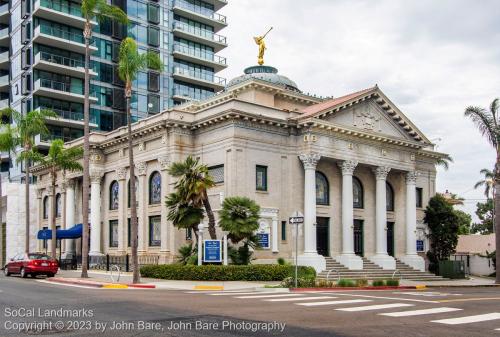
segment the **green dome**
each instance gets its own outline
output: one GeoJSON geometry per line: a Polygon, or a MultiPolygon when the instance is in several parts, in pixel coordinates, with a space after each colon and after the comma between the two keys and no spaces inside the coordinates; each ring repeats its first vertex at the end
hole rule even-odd
{"type": "Polygon", "coordinates": [[[288,90],[296,91],[297,92],[301,92],[298,88],[295,82],[294,82],[287,77],[279,74],[277,69],[273,67],[269,66],[253,66],[245,69],[244,72],[245,74],[237,77],[233,79],[228,83],[227,88],[229,88],[236,85],[251,79],[256,79],[264,81],[269,82],[275,85],[278,85],[288,90]]]}

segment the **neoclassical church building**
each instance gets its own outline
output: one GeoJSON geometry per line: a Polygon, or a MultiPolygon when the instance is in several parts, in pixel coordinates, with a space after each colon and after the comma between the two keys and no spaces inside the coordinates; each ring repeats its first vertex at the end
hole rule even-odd
{"type": "MultiPolygon", "coordinates": [[[[300,264],[314,266],[318,272],[326,268],[325,257],[330,257],[350,269],[363,269],[362,256],[385,269],[395,269],[397,258],[416,269],[425,270],[424,256],[428,247],[426,225],[422,221],[427,201],[435,194],[436,164],[445,155],[434,151],[434,146],[426,137],[377,86],[331,99],[322,99],[302,93],[295,83],[270,66],[256,66],[245,69],[245,74],[230,81],[225,90],[208,100],[189,102],[133,124],[133,138],[137,179],[139,230],[139,255],[158,256],[161,263],[174,262],[179,248],[195,238],[190,232],[177,229],[168,221],[164,198],[172,191],[173,181],[166,171],[169,164],[192,155],[208,166],[217,185],[209,191],[211,206],[217,211],[226,196],[246,196],[256,201],[261,207],[260,233],[269,233],[269,243],[255,252],[256,262],[274,262],[277,257],[292,259],[295,253],[295,226],[288,223],[289,216],[296,211],[304,213],[304,224],[298,228],[298,260],[300,264]]],[[[91,148],[90,255],[124,255],[130,252],[130,225],[129,179],[126,127],[110,132],[91,132],[91,148]]],[[[82,222],[82,181],[81,172],[58,174],[56,224],[64,228],[82,222]]],[[[50,228],[51,202],[49,171],[39,165],[32,170],[38,181],[37,189],[38,221],[39,229],[50,228]]],[[[78,245],[71,241],[64,243],[63,252],[78,251],[78,245]]],[[[82,146],[83,140],[70,141],[67,146],[82,146]]],[[[40,250],[45,249],[43,240],[38,242],[40,250]]]]}

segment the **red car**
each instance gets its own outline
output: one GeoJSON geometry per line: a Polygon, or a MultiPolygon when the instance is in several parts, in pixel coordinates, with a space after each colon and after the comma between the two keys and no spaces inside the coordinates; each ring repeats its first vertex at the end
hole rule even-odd
{"type": "Polygon", "coordinates": [[[26,254],[22,253],[15,256],[8,262],[4,269],[5,276],[9,276],[12,274],[19,274],[23,279],[29,275],[34,278],[38,275],[46,275],[49,277],[53,277],[57,273],[58,269],[58,264],[57,260],[53,259],[49,256],[45,254],[39,253],[32,253],[26,254]]]}

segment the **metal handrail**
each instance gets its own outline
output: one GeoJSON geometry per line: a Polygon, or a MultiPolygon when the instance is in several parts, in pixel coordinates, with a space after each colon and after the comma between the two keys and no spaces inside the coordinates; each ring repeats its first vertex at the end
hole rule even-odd
{"type": "Polygon", "coordinates": [[[400,270],[396,269],[393,273],[391,279],[394,279],[395,278],[395,274],[398,273],[399,273],[400,277],[399,280],[401,281],[403,278],[403,276],[400,270]]]}
{"type": "Polygon", "coordinates": [[[341,277],[340,272],[336,269],[333,269],[329,270],[327,274],[326,279],[327,283],[329,281],[329,277],[331,272],[336,272],[338,277],[337,278],[337,282],[339,281],[341,277]]]}
{"type": "Polygon", "coordinates": [[[112,283],[119,282],[121,274],[121,271],[119,266],[115,264],[116,265],[112,265],[110,269],[110,276],[112,283]],[[118,276],[116,282],[113,276],[113,270],[116,269],[118,276]]]}

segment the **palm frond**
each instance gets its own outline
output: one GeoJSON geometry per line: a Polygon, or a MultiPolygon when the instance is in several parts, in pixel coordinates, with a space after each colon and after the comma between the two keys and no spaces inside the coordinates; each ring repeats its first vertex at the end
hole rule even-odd
{"type": "Polygon", "coordinates": [[[499,124],[498,117],[498,111],[500,98],[495,98],[490,105],[490,113],[492,114],[495,125],[496,126],[498,127],[500,123],[499,124]]]}
{"type": "Polygon", "coordinates": [[[470,106],[465,109],[464,116],[470,118],[476,126],[482,135],[486,137],[489,143],[496,148],[498,144],[499,136],[499,132],[494,124],[493,117],[490,112],[487,111],[483,108],[475,106],[470,106]]]}
{"type": "Polygon", "coordinates": [[[96,17],[98,21],[102,23],[107,19],[111,19],[125,25],[127,25],[129,21],[127,15],[123,10],[116,6],[107,4],[105,0],[97,0],[96,3],[96,17]]]}

